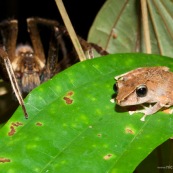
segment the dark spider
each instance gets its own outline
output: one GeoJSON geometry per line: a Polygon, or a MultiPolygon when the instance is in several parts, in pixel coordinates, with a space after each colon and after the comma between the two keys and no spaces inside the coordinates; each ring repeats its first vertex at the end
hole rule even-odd
{"type": "MultiPolygon", "coordinates": [[[[56,73],[61,70],[60,64],[58,64],[58,49],[64,50],[62,52],[64,57],[62,58],[64,62],[67,61],[66,64],[70,64],[69,60],[68,60],[66,51],[64,43],[62,39],[63,29],[60,29],[60,25],[56,21],[38,18],[28,18],[27,21],[28,31],[30,35],[31,41],[32,46],[28,44],[22,44],[16,45],[17,41],[18,33],[18,24],[17,20],[4,21],[0,25],[0,30],[2,35],[3,41],[3,48],[7,53],[10,60],[16,77],[22,93],[27,93],[40,84],[50,78],[56,73]],[[52,31],[52,36],[50,40],[48,56],[46,59],[44,51],[39,32],[37,26],[38,24],[47,25],[52,31]]],[[[7,79],[9,75],[6,75],[6,69],[2,68],[1,70],[4,78],[7,79]]],[[[75,62],[79,60],[77,59],[73,60],[75,62]]],[[[0,65],[4,66],[3,65],[2,60],[0,65]]]]}
{"type": "MultiPolygon", "coordinates": [[[[6,51],[10,60],[16,77],[22,93],[27,93],[40,84],[53,76],[58,72],[78,61],[78,58],[74,58],[68,57],[67,52],[63,38],[65,34],[68,38],[68,33],[65,28],[59,25],[57,21],[40,18],[28,18],[27,21],[28,31],[30,35],[32,46],[28,44],[23,45],[23,44],[16,45],[18,33],[18,24],[17,20],[4,21],[0,25],[0,29],[3,39],[4,50],[6,51]],[[39,31],[37,26],[38,24],[47,26],[52,30],[52,34],[49,45],[49,49],[47,58],[46,59],[40,36],[39,31]],[[63,58],[58,57],[60,49],[62,53],[63,58]]],[[[92,46],[99,51],[99,47],[93,44],[92,45],[88,44],[85,40],[79,37],[79,40],[84,49],[90,51],[92,46]]],[[[2,68],[3,74],[6,73],[6,69],[2,68]]],[[[103,54],[106,52],[102,53],[103,54]]]]}
{"type": "MultiPolygon", "coordinates": [[[[72,56],[72,53],[68,54],[68,52],[66,48],[66,44],[64,40],[64,36],[66,39],[70,37],[69,36],[67,31],[65,27],[61,26],[57,21],[40,18],[28,18],[27,21],[28,33],[29,31],[31,41],[31,45],[27,44],[21,44],[17,45],[18,31],[18,20],[8,20],[0,23],[0,28],[2,39],[3,48],[0,48],[0,57],[2,57],[0,62],[1,66],[1,74],[4,80],[9,78],[6,68],[4,64],[4,57],[8,57],[11,63],[13,71],[21,92],[24,93],[28,93],[34,88],[50,78],[60,71],[75,63],[79,60],[77,56],[72,56]],[[42,25],[45,26],[51,30],[49,45],[49,49],[46,58],[45,53],[38,28],[38,25],[42,25]]],[[[102,50],[99,46],[92,44],[87,43],[83,38],[78,37],[79,40],[83,49],[87,50],[91,53],[91,48],[93,47],[99,52],[101,49],[103,55],[107,54],[107,52],[102,50]]],[[[47,35],[44,36],[47,37],[47,35]]]]}

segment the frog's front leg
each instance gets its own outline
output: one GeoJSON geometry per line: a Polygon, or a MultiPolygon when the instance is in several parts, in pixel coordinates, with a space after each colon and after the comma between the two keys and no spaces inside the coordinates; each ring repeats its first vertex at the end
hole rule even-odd
{"type": "Polygon", "coordinates": [[[144,121],[145,121],[145,117],[147,116],[155,113],[163,107],[170,107],[167,105],[163,104],[159,102],[157,102],[153,107],[150,103],[149,107],[147,107],[143,105],[141,106],[145,109],[134,111],[129,111],[129,114],[133,115],[131,114],[135,113],[142,113],[145,115],[139,120],[144,121]]]}
{"type": "Polygon", "coordinates": [[[144,121],[145,121],[145,117],[149,115],[151,115],[155,113],[161,109],[161,108],[165,107],[169,107],[170,105],[169,106],[160,102],[157,102],[154,106],[146,107],[143,108],[145,109],[141,111],[144,113],[144,116],[139,120],[144,121]]]}

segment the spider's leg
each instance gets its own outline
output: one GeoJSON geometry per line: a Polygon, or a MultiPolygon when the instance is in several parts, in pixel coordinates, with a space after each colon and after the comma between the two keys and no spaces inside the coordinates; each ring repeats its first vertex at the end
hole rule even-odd
{"type": "MultiPolygon", "coordinates": [[[[52,33],[49,45],[48,57],[46,59],[46,66],[44,70],[43,77],[42,75],[41,81],[43,82],[47,80],[53,76],[56,72],[56,68],[58,61],[58,53],[59,47],[57,44],[57,42],[54,31],[54,27],[58,27],[59,25],[60,24],[56,21],[42,18],[28,18],[27,21],[28,21],[28,25],[31,31],[31,29],[32,29],[31,37],[33,44],[33,48],[35,45],[34,51],[38,51],[38,48],[36,45],[40,45],[39,48],[41,50],[43,50],[43,46],[41,44],[40,37],[40,35],[38,38],[38,32],[36,26],[37,24],[47,26],[52,32],[52,33]],[[37,36],[37,38],[38,39],[35,39],[33,38],[37,36]],[[37,40],[37,43],[33,43],[36,41],[34,40],[37,40]]],[[[59,38],[59,40],[62,40],[62,38],[59,38]]],[[[61,41],[61,44],[63,44],[63,41],[61,41]]],[[[67,52],[63,51],[64,54],[67,52]]],[[[36,54],[40,54],[39,52],[36,54]]],[[[63,47],[62,45],[61,47],[63,47]]]]}
{"type": "Polygon", "coordinates": [[[49,48],[47,60],[46,64],[46,68],[44,72],[44,77],[42,81],[45,81],[49,79],[54,75],[56,74],[56,70],[58,62],[58,54],[59,48],[55,39],[54,34],[52,34],[51,39],[49,43],[49,48]]]}
{"type": "Polygon", "coordinates": [[[62,34],[57,26],[54,26],[50,29],[52,29],[52,33],[51,38],[49,44],[48,59],[47,57],[46,69],[44,75],[44,81],[50,78],[59,72],[63,70],[72,64],[71,60],[68,55],[65,43],[63,39],[63,34],[62,34]]]}
{"type": "Polygon", "coordinates": [[[50,78],[57,73],[62,70],[73,64],[74,64],[74,60],[70,58],[69,57],[64,40],[63,39],[64,31],[60,29],[60,26],[58,22],[54,20],[45,19],[41,18],[31,18],[27,20],[31,20],[36,22],[34,23],[40,24],[46,26],[52,30],[52,36],[50,40],[49,47],[48,55],[47,59],[46,66],[44,74],[44,79],[43,77],[42,82],[50,78]],[[60,54],[60,58],[59,56],[60,54]]]}
{"type": "MultiPolygon", "coordinates": [[[[96,44],[92,43],[88,43],[86,40],[81,37],[77,35],[77,36],[82,48],[86,55],[88,59],[94,58],[94,56],[93,49],[94,49],[101,55],[108,55],[109,53],[101,47],[96,44]]],[[[65,27],[61,26],[60,28],[64,34],[64,36],[65,34],[68,38],[69,36],[68,32],[65,27]]]]}
{"type": "Polygon", "coordinates": [[[7,51],[9,59],[10,59],[12,63],[15,58],[16,43],[17,39],[18,31],[18,24],[17,20],[7,20],[5,21],[0,23],[0,28],[3,39],[3,46],[5,46],[5,51],[7,51]]]}
{"type": "Polygon", "coordinates": [[[68,56],[68,54],[65,43],[63,39],[63,32],[62,34],[60,29],[59,31],[59,28],[55,26],[54,28],[54,32],[55,42],[53,42],[57,44],[56,48],[58,46],[59,49],[61,49],[63,57],[63,59],[67,60],[68,56]]]}
{"type": "Polygon", "coordinates": [[[101,55],[108,55],[109,53],[100,46],[94,43],[87,43],[90,44],[92,47],[93,48],[101,55]]]}
{"type": "Polygon", "coordinates": [[[14,73],[13,68],[9,59],[8,56],[7,52],[2,49],[4,48],[0,48],[0,56],[4,61],[5,66],[10,80],[13,90],[18,100],[18,101],[22,108],[26,119],[27,117],[28,119],[28,116],[24,103],[21,93],[19,88],[18,83],[16,79],[16,77],[14,73]]]}
{"type": "Polygon", "coordinates": [[[55,26],[59,26],[59,23],[57,21],[53,20],[47,19],[36,17],[34,18],[28,18],[28,20],[32,20],[33,21],[37,24],[41,24],[49,27],[50,26],[54,27],[55,26]]]}
{"type": "MultiPolygon", "coordinates": [[[[67,68],[73,64],[79,61],[79,59],[76,55],[75,53],[75,55],[72,53],[67,52],[67,47],[66,49],[67,44],[64,44],[67,42],[64,42],[64,31],[63,33],[62,28],[61,26],[59,27],[54,27],[54,32],[55,40],[56,46],[55,44],[56,49],[58,48],[57,54],[61,57],[57,57],[59,58],[58,63],[55,69],[57,70],[53,72],[55,73],[55,74],[67,68]],[[61,51],[61,55],[60,53],[61,51]]],[[[50,45],[50,49],[51,51],[51,47],[50,45]]],[[[67,39],[66,41],[68,41],[67,39]]],[[[71,41],[70,42],[71,44],[71,41]]]]}
{"type": "Polygon", "coordinates": [[[60,24],[56,21],[42,18],[37,18],[39,17],[36,18],[29,18],[27,19],[28,27],[30,34],[30,35],[32,42],[34,51],[36,55],[37,56],[41,59],[40,60],[46,64],[46,66],[44,70],[43,77],[42,75],[41,81],[43,82],[50,78],[55,74],[54,69],[56,69],[55,66],[57,63],[58,59],[57,54],[58,56],[57,49],[55,46],[55,41],[52,36],[49,46],[48,58],[45,58],[44,52],[43,49],[43,45],[42,45],[39,33],[37,27],[38,24],[41,25],[47,26],[49,28],[53,31],[55,26],[57,26],[60,24]]]}
{"type": "MultiPolygon", "coordinates": [[[[85,40],[81,37],[77,35],[77,37],[82,48],[85,54],[89,53],[88,54],[88,56],[87,54],[88,59],[93,58],[92,46],[85,40]]],[[[60,26],[59,29],[61,33],[63,33],[64,36],[69,37],[70,37],[68,32],[66,28],[64,26],[60,26]]]]}
{"type": "Polygon", "coordinates": [[[35,18],[28,18],[27,21],[28,28],[28,32],[30,33],[31,40],[34,51],[35,56],[43,63],[45,64],[45,56],[43,47],[40,36],[39,32],[37,28],[37,20],[36,22],[35,18]]]}

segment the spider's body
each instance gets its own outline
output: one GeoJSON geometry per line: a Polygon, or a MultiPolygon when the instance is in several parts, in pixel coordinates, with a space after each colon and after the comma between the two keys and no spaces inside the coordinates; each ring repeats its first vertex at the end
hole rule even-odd
{"type": "MultiPolygon", "coordinates": [[[[10,60],[19,86],[22,93],[27,93],[40,84],[50,78],[58,72],[70,65],[74,63],[76,60],[73,62],[69,62],[72,61],[68,59],[64,41],[63,42],[62,35],[64,34],[64,30],[60,29],[58,22],[51,20],[39,18],[28,18],[27,21],[28,31],[30,35],[31,41],[32,46],[28,45],[29,44],[23,45],[17,45],[18,28],[18,24],[17,20],[11,20],[0,23],[0,29],[2,37],[4,50],[7,54],[10,60]],[[44,51],[37,25],[43,25],[47,27],[52,32],[49,45],[48,57],[45,57],[44,51]],[[61,51],[61,58],[58,57],[59,55],[59,51],[61,51]],[[58,62],[60,59],[63,61],[58,62]]],[[[2,62],[1,65],[2,67],[2,62]]]]}
{"type": "MultiPolygon", "coordinates": [[[[69,37],[68,33],[65,27],[59,25],[57,21],[40,18],[27,18],[27,25],[28,31],[30,35],[31,41],[32,46],[28,45],[17,45],[18,29],[18,24],[17,20],[8,20],[0,23],[0,28],[2,39],[4,49],[0,51],[0,57],[2,57],[2,51],[4,50],[10,60],[21,91],[23,93],[27,93],[37,86],[41,83],[49,79],[54,75],[60,71],[75,63],[79,60],[76,54],[69,54],[66,48],[66,44],[63,39],[69,37]],[[40,36],[40,32],[38,30],[38,24],[47,27],[51,32],[49,42],[49,49],[47,57],[45,57],[44,51],[40,36]]],[[[79,41],[81,45],[84,50],[89,52],[90,56],[92,55],[91,50],[92,46],[98,52],[102,52],[99,54],[105,55],[108,53],[102,49],[102,48],[94,44],[90,44],[80,37],[78,37],[79,41]]],[[[6,69],[2,67],[3,65],[2,61],[0,61],[2,73],[6,73],[6,69]]]]}
{"type": "Polygon", "coordinates": [[[40,61],[38,57],[36,56],[35,55],[33,50],[31,46],[27,45],[20,45],[18,46],[17,47],[15,53],[16,58],[11,62],[12,64],[13,69],[15,72],[16,78],[17,78],[22,89],[22,91],[27,93],[37,86],[40,85],[41,81],[41,76],[40,76],[45,67],[45,62],[40,61]]]}

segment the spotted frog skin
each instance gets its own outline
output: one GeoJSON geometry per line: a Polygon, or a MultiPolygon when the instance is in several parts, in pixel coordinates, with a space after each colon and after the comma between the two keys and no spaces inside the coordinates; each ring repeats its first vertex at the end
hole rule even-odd
{"type": "Polygon", "coordinates": [[[114,88],[117,90],[117,95],[115,99],[114,100],[118,105],[122,106],[141,105],[145,103],[149,103],[148,107],[143,106],[144,108],[143,110],[139,110],[134,112],[141,112],[145,115],[141,118],[141,121],[145,121],[145,117],[148,115],[154,114],[162,108],[166,108],[172,106],[173,104],[173,72],[169,71],[169,68],[164,66],[161,66],[157,67],[144,67],[133,70],[121,75],[115,77],[116,83],[114,88]]]}

